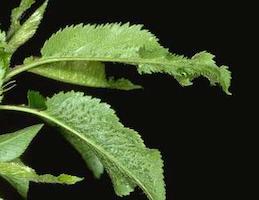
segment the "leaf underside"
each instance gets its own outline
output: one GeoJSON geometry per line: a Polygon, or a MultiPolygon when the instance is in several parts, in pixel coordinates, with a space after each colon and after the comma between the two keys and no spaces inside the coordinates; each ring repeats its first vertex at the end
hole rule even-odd
{"type": "Polygon", "coordinates": [[[50,174],[43,175],[39,175],[32,169],[24,165],[19,158],[25,151],[32,140],[43,126],[44,125],[40,124],[25,128],[21,130],[11,133],[0,135],[0,177],[4,178],[8,182],[15,188],[22,197],[26,198],[29,188],[29,182],[31,181],[41,183],[50,183],[69,184],[73,184],[83,179],[77,177],[64,174],[58,176],[48,175],[50,174]]]}
{"type": "Polygon", "coordinates": [[[53,183],[64,184],[68,184],[70,185],[82,180],[82,179],[77,177],[64,174],[58,175],[60,176],[55,176],[48,174],[42,175],[38,175],[33,169],[26,166],[20,161],[12,161],[10,162],[0,162],[0,176],[7,180],[14,188],[16,188],[19,193],[22,197],[27,198],[27,195],[29,187],[29,182],[32,181],[38,183],[53,183]]]}
{"type": "Polygon", "coordinates": [[[0,135],[0,162],[4,162],[13,160],[21,156],[27,148],[30,143],[32,140],[43,126],[41,123],[40,125],[36,125],[17,131],[16,132],[2,135],[0,135]]]}
{"type": "Polygon", "coordinates": [[[78,85],[91,87],[106,88],[125,90],[139,89],[141,86],[133,84],[132,82],[128,80],[123,78],[115,80],[113,77],[106,77],[105,68],[104,64],[100,62],[71,61],[69,62],[64,61],[62,62],[52,63],[51,65],[47,64],[32,70],[33,73],[37,74],[60,81],[78,85]]]}
{"type": "MultiPolygon", "coordinates": [[[[21,156],[24,152],[32,140],[43,126],[42,124],[38,124],[40,125],[36,125],[22,129],[13,133],[11,133],[0,135],[0,176],[1,176],[7,180],[18,192],[21,196],[26,197],[29,187],[29,180],[19,177],[14,174],[19,173],[19,170],[15,171],[14,169],[11,173],[7,173],[8,170],[12,170],[12,164],[10,167],[10,164],[5,162],[9,162],[14,160],[21,156]]],[[[24,166],[21,161],[18,160],[14,162],[20,164],[18,165],[24,166]]]]}
{"type": "Polygon", "coordinates": [[[141,188],[150,200],[165,200],[165,190],[163,176],[163,164],[159,150],[148,149],[144,144],[138,133],[131,129],[125,127],[120,123],[118,118],[108,104],[101,103],[99,99],[93,98],[86,96],[82,93],[73,92],[61,93],[47,99],[46,103],[47,109],[44,111],[39,111],[39,115],[47,121],[60,127],[62,133],[65,137],[79,152],[93,171],[96,177],[100,176],[103,166],[110,176],[112,180],[116,194],[120,196],[128,195],[137,185],[141,188]]]}
{"type": "MultiPolygon", "coordinates": [[[[10,173],[9,171],[8,175],[5,171],[5,174],[0,173],[0,177],[1,175],[6,181],[10,183],[11,186],[15,188],[20,195],[24,198],[27,198],[27,196],[29,189],[29,180],[22,177],[18,177],[12,174],[16,174],[14,172],[10,173]]],[[[6,168],[11,169],[15,167],[13,166],[10,167],[12,164],[8,163],[1,163],[0,161],[0,167],[1,169],[6,168]]],[[[11,162],[14,164],[12,165],[18,165],[23,169],[27,169],[25,165],[19,160],[11,162]]],[[[17,172],[17,173],[21,173],[17,166],[16,168],[17,172]]]]}
{"type": "MultiPolygon", "coordinates": [[[[157,38],[147,30],[143,29],[141,25],[117,24],[95,25],[81,25],[71,26],[59,31],[50,38],[44,45],[41,51],[42,57],[35,61],[41,61],[53,59],[53,62],[47,63],[37,68],[31,69],[30,71],[47,77],[66,82],[80,84],[81,80],[77,82],[69,79],[68,72],[73,76],[80,76],[87,80],[94,76],[87,72],[93,70],[97,73],[103,74],[103,69],[97,69],[96,65],[100,62],[117,62],[126,64],[135,65],[140,74],[165,73],[172,75],[181,85],[186,86],[191,85],[193,79],[202,76],[206,77],[212,85],[219,84],[226,93],[230,94],[228,90],[229,89],[231,76],[226,66],[217,67],[212,54],[205,52],[201,52],[195,55],[190,59],[170,53],[168,50],[160,45],[157,38]],[[89,69],[80,71],[77,68],[83,69],[84,67],[89,69]],[[74,74],[81,74],[82,71],[85,76],[74,74]],[[89,62],[85,64],[81,61],[89,62]]],[[[88,85],[83,80],[81,84],[88,85]]],[[[93,83],[88,86],[94,86],[93,83]]]]}
{"type": "MultiPolygon", "coordinates": [[[[98,158],[92,150],[88,146],[84,145],[77,145],[77,142],[74,142],[72,139],[68,138],[66,139],[70,139],[70,141],[76,148],[79,152],[86,163],[88,167],[93,173],[95,177],[96,178],[100,178],[104,171],[104,168],[102,164],[98,158]]],[[[28,106],[31,108],[35,108],[40,110],[44,110],[47,109],[46,100],[39,92],[35,91],[28,91],[27,96],[28,102],[28,106]]],[[[66,136],[67,138],[67,134],[63,134],[65,138],[66,136]]],[[[63,130],[59,130],[63,133],[65,131],[63,130]]]]}

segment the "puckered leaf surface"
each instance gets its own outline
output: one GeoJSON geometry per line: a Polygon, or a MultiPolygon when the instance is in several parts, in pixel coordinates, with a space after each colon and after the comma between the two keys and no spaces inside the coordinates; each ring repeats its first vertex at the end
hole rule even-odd
{"type": "Polygon", "coordinates": [[[99,99],[93,98],[89,96],[84,96],[84,93],[73,92],[61,93],[47,99],[46,103],[47,109],[43,111],[28,109],[29,112],[40,116],[52,124],[61,128],[61,132],[65,137],[82,155],[90,167],[100,166],[99,171],[94,171],[96,176],[102,174],[102,165],[110,176],[112,180],[116,194],[120,196],[128,195],[137,185],[142,189],[150,200],[165,200],[165,189],[163,177],[163,164],[159,150],[147,149],[138,133],[131,129],[125,127],[120,123],[118,118],[108,104],[101,103],[99,99]]]}
{"type": "MultiPolygon", "coordinates": [[[[61,81],[70,82],[68,77],[60,78],[67,71],[66,68],[68,67],[72,68],[82,64],[68,64],[67,62],[81,61],[90,62],[84,66],[88,68],[97,68],[94,63],[99,62],[118,62],[137,66],[138,73],[166,73],[172,75],[181,85],[186,86],[191,85],[193,79],[202,76],[207,78],[212,85],[219,84],[226,93],[230,94],[228,91],[230,84],[231,75],[226,66],[218,67],[213,59],[215,57],[211,54],[206,52],[201,52],[195,55],[190,59],[170,53],[168,50],[160,45],[157,38],[147,30],[143,29],[141,25],[117,24],[95,25],[81,25],[71,26],[59,31],[50,38],[44,45],[41,51],[42,57],[38,62],[43,66],[30,70],[41,75],[61,81]],[[52,63],[65,62],[67,64],[62,66],[58,63],[59,75],[53,75],[54,69],[50,70],[50,68],[55,68],[57,64],[52,63]]],[[[73,73],[82,73],[78,70],[74,70],[73,73]]]]}

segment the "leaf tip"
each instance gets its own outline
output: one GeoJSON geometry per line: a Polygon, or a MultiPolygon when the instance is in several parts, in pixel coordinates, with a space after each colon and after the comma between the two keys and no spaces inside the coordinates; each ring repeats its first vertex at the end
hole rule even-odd
{"type": "Polygon", "coordinates": [[[232,94],[229,90],[229,89],[231,85],[231,78],[232,80],[231,71],[230,72],[229,67],[225,66],[222,66],[220,67],[221,79],[220,84],[223,89],[224,92],[228,95],[232,95],[232,94]]]}
{"type": "Polygon", "coordinates": [[[75,176],[73,176],[65,174],[61,174],[61,175],[57,177],[59,182],[62,183],[70,185],[77,184],[75,183],[80,182],[84,180],[84,178],[75,176]]]}

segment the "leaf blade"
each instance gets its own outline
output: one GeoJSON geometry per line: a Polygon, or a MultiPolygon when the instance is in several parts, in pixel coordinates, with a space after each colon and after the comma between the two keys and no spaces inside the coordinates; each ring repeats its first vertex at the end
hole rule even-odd
{"type": "Polygon", "coordinates": [[[38,183],[50,183],[55,184],[53,183],[62,184],[67,184],[69,185],[74,184],[80,181],[82,181],[82,178],[75,177],[70,175],[62,174],[58,176],[54,176],[49,174],[42,175],[38,175],[32,168],[26,166],[21,162],[17,162],[14,161],[10,162],[0,162],[0,176],[1,176],[5,179],[26,199],[29,187],[29,182],[32,181],[38,183]]]}
{"type": "Polygon", "coordinates": [[[2,102],[3,98],[3,91],[4,93],[3,88],[4,79],[6,71],[1,65],[1,59],[0,61],[0,104],[2,102]]]}
{"type": "Polygon", "coordinates": [[[27,20],[20,26],[18,26],[17,30],[13,33],[8,42],[8,51],[12,53],[16,51],[19,47],[29,40],[36,32],[36,31],[38,28],[42,19],[46,8],[48,3],[48,0],[46,0],[27,20]]]}
{"type": "MultiPolygon", "coordinates": [[[[129,24],[109,24],[97,26],[95,25],[81,25],[71,26],[59,31],[50,38],[44,45],[41,51],[42,55],[42,59],[54,59],[62,61],[67,60],[76,61],[80,60],[102,62],[116,62],[133,65],[137,66],[139,74],[166,73],[172,76],[183,86],[191,85],[193,79],[203,75],[205,77],[210,81],[212,85],[219,84],[227,94],[230,94],[228,89],[230,85],[231,74],[225,66],[219,67],[216,65],[211,54],[204,52],[200,52],[191,58],[187,58],[170,53],[167,49],[163,47],[158,43],[158,39],[148,31],[144,29],[139,25],[130,26],[129,24]]],[[[44,74],[44,68],[41,68],[41,72],[37,72],[44,74]]]]}
{"type": "Polygon", "coordinates": [[[68,62],[64,61],[64,62],[53,63],[51,64],[46,64],[30,70],[30,72],[49,78],[59,81],[84,86],[92,87],[107,88],[125,90],[139,89],[142,87],[134,84],[126,79],[121,79],[115,80],[111,78],[106,78],[105,68],[103,63],[97,62],[87,62],[73,61],[68,62]]]}
{"type": "Polygon", "coordinates": [[[100,100],[86,96],[82,93],[76,93],[72,91],[67,93],[60,93],[48,99],[46,104],[48,109],[44,111],[37,110],[23,106],[0,106],[1,110],[11,110],[29,113],[40,117],[52,125],[57,126],[67,131],[85,145],[91,147],[102,163],[109,174],[112,180],[116,194],[120,196],[127,195],[134,190],[137,185],[142,189],[150,200],[165,200],[165,190],[163,172],[163,163],[160,152],[157,150],[147,148],[144,144],[140,136],[133,130],[125,127],[119,122],[117,117],[109,105],[100,102],[100,100]]]}
{"type": "Polygon", "coordinates": [[[104,167],[100,160],[96,155],[94,151],[90,150],[92,149],[85,145],[82,145],[79,143],[77,138],[72,137],[64,131],[62,130],[60,130],[60,131],[65,138],[65,139],[69,141],[74,148],[78,151],[82,158],[85,162],[87,166],[92,172],[95,178],[99,179],[104,172],[104,167]]]}
{"type": "Polygon", "coordinates": [[[29,90],[27,94],[28,104],[29,107],[37,109],[41,109],[43,110],[47,108],[45,102],[46,101],[45,97],[44,97],[37,91],[35,91],[29,90]]]}
{"type": "Polygon", "coordinates": [[[124,127],[119,121],[113,110],[106,104],[102,103],[97,99],[93,99],[89,96],[85,96],[81,93],[69,92],[71,93],[60,93],[49,99],[46,102],[48,109],[45,111],[40,111],[39,115],[64,129],[70,142],[69,136],[77,140],[77,146],[86,146],[92,149],[95,154],[99,158],[112,180],[116,194],[119,196],[127,195],[134,190],[137,185],[142,189],[150,200],[165,200],[165,191],[163,177],[163,172],[162,168],[163,164],[159,151],[146,148],[140,136],[134,131],[124,127]],[[81,124],[74,124],[78,122],[81,124]]]}
{"type": "MultiPolygon", "coordinates": [[[[29,180],[24,179],[22,178],[18,178],[13,176],[3,175],[0,174],[0,176],[2,176],[12,187],[16,189],[19,194],[25,199],[27,198],[27,196],[29,189],[29,180]]],[[[17,161],[13,161],[18,163],[22,166],[27,167],[19,160],[15,160],[17,161]]]]}
{"type": "Polygon", "coordinates": [[[21,21],[20,23],[23,14],[35,3],[35,0],[21,0],[20,5],[16,8],[13,9],[11,15],[11,24],[8,33],[8,37],[10,38],[21,26],[21,21]]]}
{"type": "Polygon", "coordinates": [[[30,143],[43,126],[43,124],[39,124],[37,125],[31,126],[15,132],[2,135],[0,135],[0,162],[4,162],[13,160],[21,156],[27,148],[30,143]]]}

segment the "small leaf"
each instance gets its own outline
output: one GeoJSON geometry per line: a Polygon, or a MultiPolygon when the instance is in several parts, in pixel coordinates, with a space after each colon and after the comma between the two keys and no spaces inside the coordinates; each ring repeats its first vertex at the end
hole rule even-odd
{"type": "MultiPolygon", "coordinates": [[[[11,187],[14,187],[21,196],[26,199],[27,198],[27,194],[29,190],[29,183],[30,181],[26,179],[17,177],[16,176],[6,175],[2,175],[3,178],[13,186],[11,187]]],[[[27,167],[18,159],[14,161],[13,162],[17,163],[23,167],[27,167]]],[[[0,177],[1,175],[1,169],[0,171],[0,177]]],[[[0,168],[1,166],[1,161],[0,163],[0,168]]]]}
{"type": "Polygon", "coordinates": [[[72,185],[83,180],[83,178],[80,178],[78,177],[65,174],[62,174],[58,176],[55,176],[48,174],[44,175],[37,175],[37,177],[36,178],[31,180],[31,181],[39,183],[50,183],[55,184],[53,183],[62,184],[72,185]]]}
{"type": "Polygon", "coordinates": [[[20,28],[17,28],[8,41],[8,51],[13,53],[18,48],[30,39],[35,33],[43,17],[48,1],[44,1],[46,2],[34,12],[21,26],[17,26],[20,28]]]}
{"type": "Polygon", "coordinates": [[[35,2],[35,0],[21,0],[19,7],[13,9],[11,15],[11,23],[10,28],[8,32],[8,37],[11,37],[21,26],[21,19],[23,15],[35,2]]]}
{"type": "Polygon", "coordinates": [[[38,91],[30,91],[32,90],[28,91],[27,95],[28,103],[29,107],[37,109],[41,109],[43,110],[47,108],[45,103],[46,101],[45,97],[41,95],[38,91]]]}
{"type": "Polygon", "coordinates": [[[1,176],[9,182],[12,186],[16,188],[19,193],[26,199],[29,187],[29,182],[32,181],[38,183],[49,183],[66,184],[71,185],[83,180],[82,178],[64,174],[62,174],[58,176],[48,175],[50,174],[43,175],[39,175],[32,169],[26,166],[22,163],[13,161],[14,162],[0,162],[0,176],[1,176]]]}
{"type": "Polygon", "coordinates": [[[41,124],[37,125],[31,126],[21,130],[17,131],[16,132],[2,135],[0,135],[0,162],[4,162],[13,160],[21,156],[27,148],[30,143],[32,140],[43,126],[44,125],[41,124]]]}
{"type": "Polygon", "coordinates": [[[124,79],[115,80],[112,78],[107,79],[105,72],[104,64],[97,62],[85,62],[76,61],[72,62],[59,62],[50,64],[46,64],[29,71],[36,74],[56,80],[73,84],[92,87],[109,88],[125,90],[139,89],[142,86],[135,85],[128,80],[124,79]]]}

